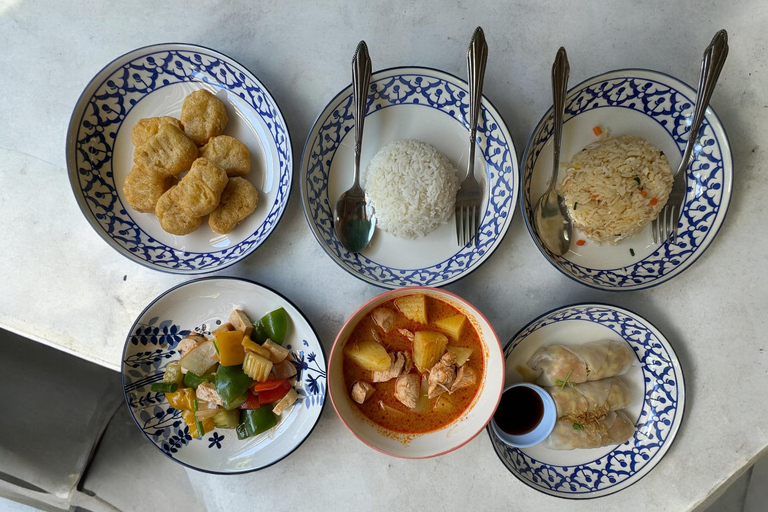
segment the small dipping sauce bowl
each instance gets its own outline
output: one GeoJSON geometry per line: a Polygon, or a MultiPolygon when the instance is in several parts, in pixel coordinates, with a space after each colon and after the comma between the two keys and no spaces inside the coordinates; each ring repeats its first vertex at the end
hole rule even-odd
{"type": "Polygon", "coordinates": [[[496,435],[505,443],[513,447],[522,448],[530,447],[540,443],[547,438],[554,428],[557,417],[556,407],[553,399],[542,387],[527,383],[518,383],[509,385],[505,388],[498,407],[491,421],[491,427],[496,435]]]}

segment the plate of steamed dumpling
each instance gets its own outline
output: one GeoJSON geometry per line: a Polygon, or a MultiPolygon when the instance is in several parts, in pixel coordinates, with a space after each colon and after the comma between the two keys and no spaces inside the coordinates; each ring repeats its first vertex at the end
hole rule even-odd
{"type": "Polygon", "coordinates": [[[610,305],[588,303],[564,307],[544,314],[527,325],[505,347],[506,385],[524,381],[540,385],[553,397],[557,412],[557,420],[551,434],[541,443],[529,448],[514,448],[506,444],[488,427],[488,432],[497,455],[510,472],[530,487],[553,496],[575,499],[592,498],[611,494],[632,485],[655,467],[668,450],[680,427],[685,405],[685,387],[681,366],[673,349],[662,333],[646,320],[630,311],[610,305]]]}

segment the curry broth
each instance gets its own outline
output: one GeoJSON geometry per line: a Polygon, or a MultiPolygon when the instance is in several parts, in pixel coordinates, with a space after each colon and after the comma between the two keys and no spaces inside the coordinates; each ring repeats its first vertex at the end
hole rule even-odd
{"type": "MultiPolygon", "coordinates": [[[[343,363],[343,372],[345,385],[348,393],[354,382],[361,380],[371,383],[375,389],[374,395],[361,405],[349,400],[367,417],[376,424],[390,430],[402,433],[424,433],[440,429],[460,417],[472,402],[481,385],[484,373],[484,350],[475,328],[468,319],[460,340],[454,341],[449,338],[449,345],[472,348],[472,353],[467,363],[476,373],[479,379],[475,385],[457,390],[451,395],[446,394],[454,405],[453,412],[443,412],[432,410],[440,396],[428,400],[421,414],[413,412],[395,398],[395,378],[387,382],[372,383],[372,372],[364,369],[345,357],[343,363]],[[382,409],[380,401],[403,414],[382,409]]],[[[427,296],[426,300],[429,325],[424,325],[406,318],[398,311],[393,299],[378,306],[388,308],[396,313],[397,320],[393,329],[388,333],[384,333],[374,322],[370,313],[359,321],[349,338],[348,343],[365,340],[376,341],[371,331],[376,330],[379,338],[388,352],[401,351],[413,352],[413,343],[397,330],[407,329],[414,333],[421,330],[440,331],[432,324],[435,320],[463,313],[446,302],[427,296]]],[[[421,375],[415,367],[410,372],[421,375]]]]}

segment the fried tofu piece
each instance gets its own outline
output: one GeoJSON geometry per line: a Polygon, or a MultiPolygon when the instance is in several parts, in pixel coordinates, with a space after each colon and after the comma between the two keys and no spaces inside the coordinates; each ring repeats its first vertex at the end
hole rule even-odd
{"type": "Polygon", "coordinates": [[[211,163],[206,158],[199,158],[193,163],[189,172],[184,176],[176,187],[172,197],[178,205],[189,210],[195,216],[202,217],[211,213],[218,207],[222,194],[228,182],[226,174],[221,168],[211,163]]]}
{"type": "Polygon", "coordinates": [[[164,123],[159,126],[156,134],[152,136],[143,144],[137,147],[134,154],[134,160],[135,164],[167,176],[176,176],[190,169],[192,164],[198,156],[198,150],[194,143],[175,124],[164,123]]]}
{"type": "Polygon", "coordinates": [[[220,396],[216,390],[215,385],[210,382],[205,381],[201,383],[198,387],[196,391],[196,398],[203,401],[213,403],[219,406],[223,406],[224,405],[223,401],[220,396]]]}
{"type": "Polygon", "coordinates": [[[245,313],[245,312],[239,309],[234,309],[230,316],[229,320],[231,324],[235,330],[243,331],[245,336],[249,336],[252,334],[254,327],[252,323],[245,313]]]}
{"type": "Polygon", "coordinates": [[[202,222],[202,217],[194,215],[189,209],[185,208],[176,202],[174,197],[178,184],[170,189],[160,197],[155,208],[155,213],[163,230],[171,234],[178,235],[185,235],[193,232],[199,228],[202,222]]]}
{"type": "Polygon", "coordinates": [[[209,139],[222,134],[228,122],[228,118],[225,105],[215,96],[204,88],[190,93],[185,99],[182,106],[181,118],[186,134],[199,146],[205,145],[209,139]]]}
{"type": "Polygon", "coordinates": [[[144,144],[151,137],[157,134],[159,129],[162,124],[172,124],[183,131],[183,127],[181,123],[178,119],[168,116],[159,117],[145,118],[138,121],[132,130],[131,139],[134,145],[138,147],[144,144]]]}
{"type": "Polygon", "coordinates": [[[220,135],[211,138],[205,146],[200,149],[200,156],[206,158],[210,161],[223,168],[229,177],[235,177],[249,175],[251,165],[249,149],[241,142],[233,137],[225,135],[220,135]]]}
{"type": "Polygon", "coordinates": [[[139,166],[135,165],[126,177],[123,187],[123,192],[129,205],[136,210],[143,213],[154,213],[156,205],[159,199],[172,185],[173,178],[139,166]]]}
{"type": "Polygon", "coordinates": [[[221,196],[220,205],[210,214],[209,221],[210,228],[215,232],[221,234],[225,234],[229,233],[255,210],[258,203],[258,193],[251,183],[243,178],[236,177],[230,179],[221,196]]]}
{"type": "Polygon", "coordinates": [[[203,336],[190,334],[179,342],[176,348],[181,354],[182,357],[194,349],[201,343],[206,341],[203,336]]]}

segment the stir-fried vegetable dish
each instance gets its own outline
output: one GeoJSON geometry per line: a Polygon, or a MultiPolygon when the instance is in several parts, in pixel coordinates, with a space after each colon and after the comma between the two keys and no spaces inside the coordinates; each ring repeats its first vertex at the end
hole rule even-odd
{"type": "Polygon", "coordinates": [[[286,336],[290,320],[286,311],[281,308],[265,314],[255,325],[242,310],[234,309],[228,321],[207,335],[192,333],[178,343],[177,349],[182,355],[181,359],[168,363],[162,381],[152,385],[152,391],[164,393],[170,405],[180,411],[192,437],[197,439],[215,428],[236,430],[238,439],[245,439],[268,431],[277,425],[279,416],[289,409],[298,399],[298,394],[294,388],[297,370],[290,357],[290,351],[282,346],[286,336]]]}

